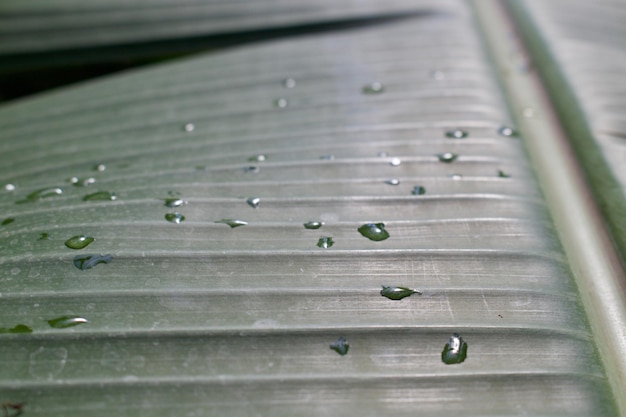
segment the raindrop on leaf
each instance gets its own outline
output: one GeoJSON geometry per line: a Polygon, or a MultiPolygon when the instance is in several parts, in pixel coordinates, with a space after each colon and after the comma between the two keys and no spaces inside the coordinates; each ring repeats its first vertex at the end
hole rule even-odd
{"type": "Polygon", "coordinates": [[[323,226],[323,222],[317,221],[310,221],[306,223],[304,223],[304,227],[307,229],[315,230],[320,228],[323,226]]]}
{"type": "Polygon", "coordinates": [[[442,361],[446,364],[459,364],[464,362],[467,356],[467,351],[468,347],[466,343],[459,334],[455,333],[450,337],[448,342],[444,347],[442,354],[442,361]]]}
{"type": "Polygon", "coordinates": [[[413,187],[412,194],[415,195],[423,195],[427,192],[426,191],[425,187],[418,185],[413,187]]]}
{"type": "Polygon", "coordinates": [[[180,213],[176,212],[174,213],[168,213],[164,216],[167,221],[173,223],[179,224],[184,221],[186,220],[185,216],[180,213]]]}
{"type": "Polygon", "coordinates": [[[105,191],[100,191],[90,194],[89,194],[83,197],[83,201],[115,201],[117,198],[116,194],[111,192],[105,191]]]}
{"type": "Polygon", "coordinates": [[[449,152],[445,152],[445,153],[436,154],[440,162],[449,163],[450,163],[457,159],[458,155],[454,153],[449,152]]]}
{"type": "Polygon", "coordinates": [[[75,267],[79,269],[84,270],[90,269],[101,263],[105,263],[106,264],[112,261],[112,255],[96,255],[92,254],[88,255],[87,254],[83,255],[78,255],[74,258],[73,262],[75,267]]]}
{"type": "Polygon", "coordinates": [[[400,300],[413,294],[421,294],[423,293],[417,290],[405,287],[387,286],[383,285],[380,294],[383,296],[388,298],[392,300],[400,300]]]}
{"type": "Polygon", "coordinates": [[[325,236],[321,237],[320,237],[317,243],[317,245],[318,247],[326,249],[332,247],[334,244],[332,237],[328,237],[325,236]]]}
{"type": "Polygon", "coordinates": [[[251,197],[246,200],[247,204],[256,209],[260,205],[261,199],[258,197],[251,197]]]}
{"type": "Polygon", "coordinates": [[[456,139],[460,139],[465,138],[468,136],[468,132],[458,129],[453,129],[455,130],[450,130],[446,131],[445,135],[447,138],[456,139]]]}
{"type": "Polygon", "coordinates": [[[93,237],[82,235],[77,235],[72,237],[65,242],[65,245],[69,248],[78,250],[86,247],[90,244],[95,240],[93,237]]]}
{"type": "Polygon", "coordinates": [[[379,94],[383,92],[384,92],[384,87],[382,83],[378,82],[373,82],[363,87],[362,92],[365,94],[370,95],[379,94]]]}
{"type": "Polygon", "coordinates": [[[385,229],[384,223],[368,223],[364,224],[357,229],[363,236],[373,241],[382,241],[387,239],[390,235],[385,229]]]}
{"type": "Polygon", "coordinates": [[[220,223],[225,224],[231,227],[232,228],[234,228],[247,225],[249,223],[248,222],[240,220],[232,219],[222,219],[214,222],[216,223],[220,223]]]}
{"type": "Polygon", "coordinates": [[[88,323],[88,320],[84,318],[76,316],[64,316],[53,319],[47,321],[51,327],[56,328],[62,329],[71,327],[83,324],[88,323]]]}
{"type": "Polygon", "coordinates": [[[329,345],[330,349],[333,350],[342,356],[346,355],[348,353],[349,349],[350,346],[348,341],[344,338],[343,337],[339,337],[336,341],[329,345]]]}

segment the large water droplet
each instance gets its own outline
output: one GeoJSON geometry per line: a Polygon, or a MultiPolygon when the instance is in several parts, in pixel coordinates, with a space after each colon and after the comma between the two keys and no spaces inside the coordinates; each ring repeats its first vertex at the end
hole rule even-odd
{"type": "Polygon", "coordinates": [[[261,199],[258,197],[251,197],[246,200],[247,204],[256,209],[260,205],[261,199]]]}
{"type": "Polygon", "coordinates": [[[248,222],[240,220],[232,219],[220,219],[222,220],[215,221],[215,223],[219,223],[226,224],[232,228],[234,228],[247,225],[249,223],[248,222]]]}
{"type": "Polygon", "coordinates": [[[391,178],[393,179],[386,180],[385,183],[391,185],[396,186],[400,184],[400,180],[396,178],[391,178]]]}
{"type": "Polygon", "coordinates": [[[383,284],[380,294],[383,296],[388,298],[392,300],[400,300],[413,294],[423,294],[419,290],[407,288],[408,287],[384,286],[383,284]]]}
{"type": "Polygon", "coordinates": [[[185,132],[189,133],[194,131],[195,129],[195,125],[192,123],[186,123],[183,128],[185,132]]]}
{"type": "Polygon", "coordinates": [[[4,187],[6,191],[14,191],[16,188],[17,187],[13,184],[8,183],[7,185],[6,183],[4,187]]]}
{"type": "Polygon", "coordinates": [[[512,128],[507,126],[503,126],[498,129],[498,133],[503,136],[510,137],[517,136],[517,132],[512,128]]]}
{"type": "Polygon", "coordinates": [[[179,198],[168,198],[164,199],[164,205],[167,207],[171,208],[175,208],[180,207],[187,204],[187,201],[179,198]]]}
{"type": "Polygon", "coordinates": [[[16,220],[13,218],[5,218],[0,224],[3,226],[13,223],[16,220]]]}
{"type": "Polygon", "coordinates": [[[468,347],[466,343],[459,334],[455,333],[450,337],[448,343],[444,347],[442,354],[442,361],[447,364],[459,364],[466,360],[467,355],[467,351],[468,347]]]}
{"type": "Polygon", "coordinates": [[[19,334],[32,333],[32,328],[26,325],[22,324],[18,324],[12,328],[0,328],[0,333],[6,333],[19,334]]]}
{"type": "Polygon", "coordinates": [[[400,166],[401,164],[401,160],[398,158],[392,158],[390,162],[390,165],[393,166],[400,166]]]}
{"type": "Polygon", "coordinates": [[[426,191],[425,187],[418,185],[413,187],[412,194],[415,195],[423,195],[427,192],[426,191]]]}
{"type": "Polygon", "coordinates": [[[180,213],[176,212],[174,213],[168,213],[164,216],[167,221],[173,223],[179,224],[184,221],[186,220],[185,216],[180,213]]]}
{"type": "Polygon", "coordinates": [[[389,233],[385,229],[384,223],[368,223],[364,224],[357,229],[363,236],[371,240],[376,241],[381,241],[385,240],[389,237],[389,233]]]}
{"type": "Polygon", "coordinates": [[[253,162],[262,162],[266,161],[267,157],[265,154],[257,154],[259,155],[255,155],[249,158],[248,157],[248,161],[253,162]]]}
{"type": "Polygon", "coordinates": [[[51,188],[46,188],[35,191],[26,196],[26,198],[17,202],[17,204],[33,202],[46,198],[52,197],[59,196],[63,194],[62,188],[56,187],[49,187],[51,188]]]}
{"type": "Polygon", "coordinates": [[[304,223],[304,227],[307,229],[311,229],[314,230],[318,229],[322,227],[324,223],[319,221],[310,221],[306,223],[304,223]]]}
{"type": "Polygon", "coordinates": [[[454,153],[449,152],[445,152],[445,153],[436,154],[440,162],[449,163],[450,163],[457,159],[458,155],[454,153]]]}
{"type": "Polygon", "coordinates": [[[109,254],[105,255],[83,254],[85,255],[77,255],[73,260],[74,266],[79,269],[84,270],[90,269],[101,263],[105,263],[106,264],[112,261],[112,255],[109,254]]]}
{"type": "Polygon", "coordinates": [[[348,341],[344,338],[343,337],[339,337],[336,341],[329,345],[330,349],[333,350],[339,354],[343,356],[347,354],[350,346],[348,341]]]}
{"type": "Polygon", "coordinates": [[[65,244],[68,248],[75,249],[82,249],[86,247],[94,241],[95,239],[92,237],[87,236],[83,235],[77,235],[72,237],[65,242],[65,244]]]}
{"type": "Polygon", "coordinates": [[[382,83],[378,82],[373,82],[363,87],[362,92],[369,95],[375,94],[379,94],[383,92],[384,92],[384,87],[382,83]]]}
{"type": "Polygon", "coordinates": [[[64,316],[53,319],[47,321],[51,327],[56,328],[62,329],[71,327],[83,324],[88,323],[88,320],[82,317],[76,316],[64,316]]]}
{"type": "Polygon", "coordinates": [[[325,248],[326,249],[332,247],[334,244],[332,237],[323,236],[318,239],[317,246],[321,248],[325,248]]]}
{"type": "Polygon", "coordinates": [[[283,98],[279,98],[274,101],[274,106],[277,108],[283,109],[287,107],[288,106],[288,102],[287,99],[283,98]]]}
{"type": "Polygon", "coordinates": [[[116,194],[111,192],[105,191],[101,191],[90,194],[89,194],[83,197],[83,201],[113,201],[117,199],[117,198],[116,194]]]}
{"type": "Polygon", "coordinates": [[[75,186],[84,187],[94,184],[96,182],[95,178],[91,177],[85,178],[72,177],[68,180],[75,186]]]}
{"type": "Polygon", "coordinates": [[[458,139],[466,138],[469,135],[468,132],[458,129],[452,129],[454,130],[450,130],[446,131],[445,135],[447,138],[458,139]]]}
{"type": "Polygon", "coordinates": [[[282,81],[283,88],[284,87],[290,89],[295,87],[296,85],[296,80],[292,78],[287,78],[282,81]]]}

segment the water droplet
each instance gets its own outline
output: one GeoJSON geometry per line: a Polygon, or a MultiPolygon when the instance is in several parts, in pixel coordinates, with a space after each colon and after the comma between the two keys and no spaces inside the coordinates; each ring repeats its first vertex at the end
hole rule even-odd
{"type": "Polygon", "coordinates": [[[283,88],[284,87],[290,89],[295,87],[296,85],[296,80],[292,78],[287,78],[282,81],[283,88]]]}
{"type": "Polygon", "coordinates": [[[381,241],[385,240],[389,237],[389,233],[385,229],[384,223],[368,223],[364,224],[357,229],[363,236],[371,240],[376,241],[381,241]]]}
{"type": "Polygon", "coordinates": [[[5,184],[4,188],[5,188],[6,191],[14,191],[16,188],[17,187],[13,184],[5,184]]]}
{"type": "Polygon", "coordinates": [[[306,223],[304,223],[304,227],[307,229],[315,230],[320,228],[322,227],[324,223],[319,221],[310,221],[306,223]]]}
{"type": "Polygon", "coordinates": [[[332,154],[328,154],[324,155],[320,155],[322,156],[318,157],[322,160],[334,160],[335,158],[336,157],[332,154]]]}
{"type": "Polygon", "coordinates": [[[324,237],[320,237],[317,243],[317,246],[321,248],[325,248],[326,249],[332,247],[334,244],[332,237],[322,236],[324,237]]]}
{"type": "Polygon", "coordinates": [[[419,290],[411,289],[406,287],[386,286],[383,285],[380,294],[383,296],[388,298],[392,300],[400,300],[413,294],[423,294],[419,290]]]}
{"type": "Polygon", "coordinates": [[[287,107],[288,106],[288,102],[287,99],[283,98],[279,98],[274,101],[274,106],[277,108],[283,109],[287,107]]]}
{"type": "Polygon", "coordinates": [[[222,220],[215,221],[215,223],[219,223],[226,224],[232,228],[234,228],[247,225],[249,223],[248,222],[240,220],[232,219],[220,219],[222,220]]]}
{"type": "Polygon", "coordinates": [[[503,126],[498,129],[498,133],[503,136],[508,137],[512,137],[517,136],[517,132],[512,128],[507,126],[503,126]]]}
{"type": "Polygon", "coordinates": [[[393,158],[392,160],[391,158],[390,165],[393,166],[397,166],[401,165],[401,160],[398,158],[393,158]]]}
{"type": "Polygon", "coordinates": [[[93,237],[89,237],[84,235],[77,235],[72,237],[65,242],[65,244],[68,248],[75,249],[82,249],[86,247],[90,244],[95,240],[93,237]]]}
{"type": "Polygon", "coordinates": [[[257,166],[248,166],[243,168],[244,172],[249,173],[253,173],[255,174],[260,172],[260,168],[257,166]]]}
{"type": "Polygon", "coordinates": [[[468,346],[459,334],[455,333],[450,337],[448,342],[444,347],[442,354],[442,361],[447,364],[459,364],[466,360],[467,354],[467,350],[468,346]]]}
{"type": "Polygon", "coordinates": [[[32,328],[26,325],[22,324],[18,324],[12,328],[0,328],[0,333],[24,334],[28,333],[32,333],[32,328]]]}
{"type": "Polygon", "coordinates": [[[259,205],[261,201],[262,200],[258,197],[251,197],[246,200],[247,204],[256,209],[259,205]]]}
{"type": "Polygon", "coordinates": [[[185,132],[189,133],[194,131],[195,129],[195,125],[192,123],[186,123],[183,128],[185,132]]]}
{"type": "Polygon", "coordinates": [[[454,153],[448,152],[444,152],[446,153],[437,154],[437,156],[440,162],[449,163],[450,163],[457,159],[458,155],[454,153]]]}
{"type": "Polygon", "coordinates": [[[393,179],[386,180],[385,183],[387,184],[396,186],[400,184],[400,180],[396,178],[391,178],[393,179]]]}
{"type": "Polygon", "coordinates": [[[46,188],[35,191],[26,196],[26,198],[17,202],[17,204],[27,203],[32,202],[38,201],[42,199],[57,196],[63,195],[63,190],[58,187],[49,187],[51,188],[46,188]]]}
{"type": "Polygon", "coordinates": [[[468,132],[458,129],[452,129],[454,130],[449,130],[445,132],[445,136],[448,138],[457,139],[465,138],[469,136],[468,132]]]}
{"type": "Polygon", "coordinates": [[[106,170],[106,165],[102,164],[98,164],[93,167],[94,172],[95,171],[97,171],[102,172],[106,170]]]}
{"type": "Polygon", "coordinates": [[[265,154],[259,154],[248,158],[248,161],[253,162],[262,162],[266,161],[267,157],[265,154]]]}
{"type": "Polygon", "coordinates": [[[418,185],[419,186],[414,186],[412,193],[414,195],[423,195],[427,192],[426,191],[425,187],[418,185]]]}
{"type": "Polygon", "coordinates": [[[444,72],[440,70],[435,70],[431,72],[430,76],[434,79],[440,81],[440,80],[444,80],[446,77],[444,72]]]}
{"type": "Polygon", "coordinates": [[[106,264],[112,261],[112,255],[103,255],[85,254],[83,255],[77,255],[73,260],[74,266],[81,270],[85,270],[90,269],[101,263],[105,263],[106,264]]]}
{"type": "Polygon", "coordinates": [[[362,92],[369,95],[375,94],[379,94],[383,92],[384,92],[384,87],[382,83],[378,82],[373,82],[363,87],[362,92]]]}
{"type": "Polygon", "coordinates": [[[164,216],[167,221],[173,223],[179,224],[184,221],[186,220],[185,216],[180,213],[176,212],[174,213],[168,213],[164,216]]]}
{"type": "Polygon", "coordinates": [[[67,328],[75,326],[82,324],[88,323],[88,320],[84,318],[76,316],[64,316],[53,319],[47,321],[51,327],[61,329],[67,328]]]}
{"type": "Polygon", "coordinates": [[[165,199],[164,200],[164,204],[166,207],[173,208],[180,207],[189,203],[185,200],[178,198],[167,198],[165,199]]]}
{"type": "Polygon", "coordinates": [[[89,194],[83,197],[83,201],[115,201],[117,198],[116,194],[111,192],[104,191],[100,191],[90,194],[89,194]]]}
{"type": "Polygon", "coordinates": [[[41,233],[39,238],[37,239],[40,240],[51,240],[51,238],[49,234],[44,232],[45,233],[41,233]]]}
{"type": "Polygon", "coordinates": [[[458,180],[462,179],[463,176],[460,174],[455,173],[448,176],[450,177],[450,178],[454,180],[458,180]]]}
{"type": "Polygon", "coordinates": [[[1,223],[2,226],[4,226],[12,223],[16,220],[13,218],[8,218],[4,219],[1,223]]]}
{"type": "Polygon", "coordinates": [[[508,174],[501,170],[498,170],[498,177],[503,178],[510,178],[511,176],[512,175],[508,174]]]}
{"type": "Polygon", "coordinates": [[[522,110],[522,115],[526,118],[531,118],[535,117],[535,113],[534,109],[527,107],[522,110]]]}
{"type": "Polygon", "coordinates": [[[81,179],[77,177],[72,177],[68,180],[75,186],[78,186],[83,187],[88,186],[95,183],[96,182],[95,178],[92,177],[81,179]]]}
{"type": "Polygon", "coordinates": [[[342,356],[346,355],[348,353],[349,349],[350,346],[348,341],[344,338],[343,337],[339,337],[336,341],[329,345],[330,349],[333,350],[342,356]]]}

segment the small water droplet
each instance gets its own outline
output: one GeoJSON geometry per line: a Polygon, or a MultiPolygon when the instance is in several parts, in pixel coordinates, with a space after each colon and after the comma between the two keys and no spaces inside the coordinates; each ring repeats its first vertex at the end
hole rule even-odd
{"type": "Polygon", "coordinates": [[[391,178],[393,179],[386,180],[385,183],[391,185],[396,186],[400,184],[400,180],[396,178],[391,178]]]}
{"type": "Polygon", "coordinates": [[[321,248],[325,248],[326,249],[332,247],[334,244],[332,237],[322,236],[324,237],[320,237],[317,243],[317,246],[321,248]]]}
{"type": "Polygon", "coordinates": [[[4,226],[12,223],[16,220],[13,218],[8,218],[4,219],[1,223],[2,226],[4,226]]]}
{"type": "Polygon", "coordinates": [[[363,87],[362,92],[369,95],[378,94],[384,92],[384,87],[382,83],[378,82],[373,82],[363,87]]]}
{"type": "Polygon", "coordinates": [[[376,241],[382,241],[387,239],[390,235],[385,229],[384,223],[368,223],[364,224],[357,229],[363,236],[371,240],[376,241]]]}
{"type": "Polygon", "coordinates": [[[87,236],[83,235],[77,235],[72,237],[65,242],[65,244],[68,248],[75,249],[82,249],[86,247],[94,241],[95,239],[92,237],[87,236]]]}
{"type": "Polygon", "coordinates": [[[232,228],[234,228],[247,225],[249,223],[248,222],[240,220],[232,219],[222,219],[214,222],[216,223],[220,223],[225,224],[231,227],[232,228]]]}
{"type": "Polygon", "coordinates": [[[348,353],[349,349],[350,346],[348,341],[344,338],[343,337],[339,337],[336,341],[329,345],[330,349],[336,352],[342,356],[346,355],[348,353]]]}
{"type": "Polygon", "coordinates": [[[510,178],[511,176],[512,175],[508,174],[501,170],[498,170],[498,177],[503,178],[510,178]]]}
{"type": "Polygon", "coordinates": [[[18,324],[12,328],[0,328],[0,333],[24,334],[28,333],[32,333],[32,328],[26,325],[22,324],[18,324]]]}
{"type": "Polygon", "coordinates": [[[195,125],[192,123],[186,123],[183,128],[185,132],[189,133],[194,131],[195,129],[195,125]]]}
{"type": "Polygon", "coordinates": [[[450,163],[457,159],[458,155],[454,153],[449,152],[445,152],[445,153],[436,154],[440,162],[449,163],[450,163]]]}
{"type": "Polygon", "coordinates": [[[260,168],[257,166],[248,166],[243,168],[244,172],[249,173],[253,173],[255,174],[260,172],[260,168]]]}
{"type": "Polygon", "coordinates": [[[455,333],[450,337],[448,343],[444,347],[442,354],[442,361],[446,364],[459,364],[466,360],[467,355],[467,351],[468,347],[466,343],[459,334],[455,333]]]}
{"type": "Polygon", "coordinates": [[[257,154],[259,155],[255,155],[249,158],[248,157],[248,161],[253,162],[262,162],[266,161],[267,157],[265,154],[257,154]]]}
{"type": "Polygon", "coordinates": [[[116,194],[111,192],[105,191],[100,191],[90,194],[89,194],[83,197],[83,201],[115,201],[117,198],[116,194]]]}
{"type": "Polygon", "coordinates": [[[184,221],[186,220],[185,216],[180,213],[176,212],[174,213],[168,213],[164,216],[167,221],[173,223],[179,224],[184,221]]]}
{"type": "Polygon", "coordinates": [[[106,170],[106,165],[102,164],[98,164],[93,167],[94,172],[95,171],[97,171],[102,172],[106,170]]]}
{"type": "Polygon", "coordinates": [[[51,327],[61,329],[67,328],[83,324],[88,323],[88,320],[82,317],[76,316],[64,316],[53,319],[47,321],[51,327]]]}
{"type": "Polygon", "coordinates": [[[37,239],[40,240],[51,240],[51,238],[49,234],[44,232],[45,233],[41,233],[39,238],[37,239]]]}
{"type": "Polygon", "coordinates": [[[5,188],[6,191],[14,191],[16,188],[17,187],[13,184],[12,184],[8,183],[10,184],[5,184],[4,188],[5,188]]]}
{"type": "Polygon", "coordinates": [[[397,166],[401,165],[401,160],[398,158],[392,158],[390,162],[390,165],[393,166],[397,166]]]}
{"type": "Polygon", "coordinates": [[[75,256],[73,260],[74,266],[79,269],[84,270],[90,269],[101,263],[109,264],[112,260],[112,255],[108,254],[108,255],[83,254],[75,256]]]}
{"type": "Polygon", "coordinates": [[[293,78],[287,78],[282,81],[282,86],[289,89],[294,88],[296,85],[296,80],[293,78]]]}
{"type": "Polygon", "coordinates": [[[533,108],[527,107],[522,110],[522,115],[526,118],[531,118],[535,117],[535,112],[533,108]]]}
{"type": "Polygon", "coordinates": [[[251,197],[246,200],[247,204],[256,209],[260,205],[261,199],[258,197],[251,197]]]}
{"type": "Polygon", "coordinates": [[[388,298],[392,300],[400,300],[413,294],[417,294],[421,295],[423,293],[418,290],[405,287],[387,286],[383,285],[380,294],[383,296],[388,298]]]}
{"type": "Polygon", "coordinates": [[[318,157],[322,160],[334,160],[335,158],[336,157],[332,154],[328,154],[324,155],[320,155],[322,156],[318,157]]]}
{"type": "Polygon", "coordinates": [[[51,188],[46,188],[35,191],[26,196],[26,198],[17,202],[17,204],[28,203],[38,201],[45,198],[48,198],[63,195],[63,190],[58,187],[49,187],[51,188]]]}
{"type": "Polygon", "coordinates": [[[517,132],[512,128],[507,126],[503,126],[498,129],[498,133],[503,136],[508,137],[512,137],[517,136],[517,132]]]}
{"type": "Polygon", "coordinates": [[[435,70],[431,72],[430,76],[434,79],[440,81],[440,80],[444,80],[446,77],[444,72],[440,70],[435,70]]]}
{"type": "Polygon", "coordinates": [[[324,223],[319,221],[310,221],[306,223],[304,223],[304,227],[307,229],[315,230],[320,228],[322,227],[324,223]]]}
{"type": "Polygon", "coordinates": [[[173,208],[180,207],[189,203],[185,200],[179,198],[173,197],[175,198],[168,198],[164,199],[164,204],[166,207],[173,208]]]}
{"type": "Polygon", "coordinates": [[[454,130],[449,130],[445,132],[445,136],[448,138],[456,139],[460,139],[468,137],[468,132],[458,129],[452,129],[454,130]]]}
{"type": "Polygon", "coordinates": [[[460,174],[454,173],[456,174],[451,174],[449,177],[454,180],[458,180],[462,179],[463,176],[460,174]]]}
{"type": "Polygon", "coordinates": [[[74,186],[85,187],[95,183],[96,182],[95,178],[91,177],[81,179],[77,177],[71,177],[69,180],[74,186]]]}
{"type": "Polygon", "coordinates": [[[423,195],[427,192],[426,191],[425,187],[418,185],[413,187],[412,194],[415,195],[423,195]]]}
{"type": "Polygon", "coordinates": [[[287,107],[288,106],[288,102],[287,99],[283,98],[279,98],[274,101],[274,106],[277,108],[283,109],[287,107]]]}

